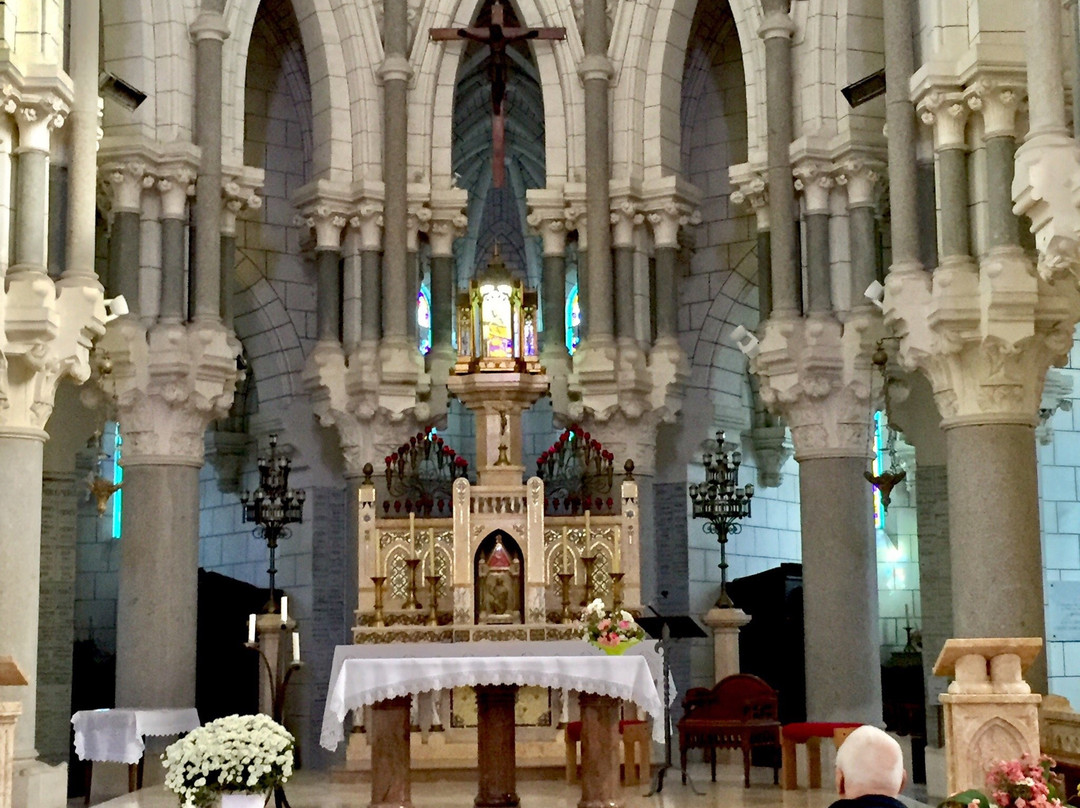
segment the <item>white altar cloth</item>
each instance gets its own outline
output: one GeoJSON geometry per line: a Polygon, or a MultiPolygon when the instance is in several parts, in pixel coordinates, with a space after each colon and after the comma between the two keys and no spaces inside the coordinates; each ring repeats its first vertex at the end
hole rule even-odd
{"type": "Polygon", "coordinates": [[[581,641],[537,642],[492,642],[458,643],[405,643],[390,645],[362,645],[340,646],[336,649],[320,739],[321,746],[332,751],[344,739],[343,722],[349,712],[385,699],[456,687],[480,685],[511,685],[551,687],[610,696],[635,703],[653,718],[653,738],[663,743],[663,704],[658,685],[662,676],[660,661],[653,642],[640,643],[622,656],[609,656],[581,641]]]}
{"type": "Polygon", "coordinates": [[[143,756],[145,749],[143,738],[147,736],[166,736],[183,734],[200,726],[200,721],[196,708],[178,709],[106,709],[79,711],[73,715],[71,720],[75,735],[74,746],[79,759],[101,762],[137,763],[143,756]]]}

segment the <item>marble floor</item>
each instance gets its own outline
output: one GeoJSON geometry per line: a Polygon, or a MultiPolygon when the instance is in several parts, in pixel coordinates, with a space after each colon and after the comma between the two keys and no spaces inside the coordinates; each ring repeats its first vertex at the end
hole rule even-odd
{"type": "MultiPolygon", "coordinates": [[[[690,766],[691,778],[705,795],[698,796],[690,788],[681,785],[678,771],[669,771],[662,793],[645,798],[646,787],[625,787],[622,791],[623,808],[827,808],[836,797],[830,789],[785,791],[772,784],[771,769],[754,769],[750,789],[743,789],[741,765],[723,765],[719,767],[716,783],[710,783],[708,767],[702,763],[690,766]]],[[[370,786],[366,783],[336,783],[324,772],[300,771],[285,789],[292,808],[366,808],[370,798],[370,786]]],[[[476,787],[473,781],[457,779],[413,782],[412,793],[415,808],[471,808],[476,787]]],[[[581,790],[560,780],[524,780],[517,785],[522,808],[576,808],[581,790]]],[[[107,808],[177,808],[177,798],[161,786],[154,786],[98,804],[107,808]]],[[[82,808],[82,799],[69,802],[69,808],[82,808]]],[[[913,808],[920,808],[922,803],[904,799],[913,808]]]]}

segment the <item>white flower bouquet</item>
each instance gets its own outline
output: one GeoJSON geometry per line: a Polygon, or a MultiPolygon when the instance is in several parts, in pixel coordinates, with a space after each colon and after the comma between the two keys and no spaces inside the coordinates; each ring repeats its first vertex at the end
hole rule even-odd
{"type": "Polygon", "coordinates": [[[645,638],[644,630],[634,621],[632,614],[624,610],[617,612],[608,610],[602,599],[596,598],[583,609],[581,621],[581,638],[610,654],[618,654],[645,638]]]}
{"type": "Polygon", "coordinates": [[[287,781],[292,774],[294,738],[286,729],[267,716],[261,715],[233,715],[218,719],[196,729],[167,747],[161,759],[166,771],[165,786],[178,795],[184,808],[203,808],[209,805],[222,793],[265,793],[287,781]]]}

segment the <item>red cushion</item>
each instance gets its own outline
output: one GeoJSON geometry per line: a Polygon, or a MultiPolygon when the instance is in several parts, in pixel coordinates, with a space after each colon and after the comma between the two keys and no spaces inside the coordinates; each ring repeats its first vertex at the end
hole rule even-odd
{"type": "Polygon", "coordinates": [[[832,738],[835,729],[862,727],[861,723],[843,722],[803,722],[784,725],[782,729],[783,737],[801,743],[812,737],[819,737],[832,738]]]}

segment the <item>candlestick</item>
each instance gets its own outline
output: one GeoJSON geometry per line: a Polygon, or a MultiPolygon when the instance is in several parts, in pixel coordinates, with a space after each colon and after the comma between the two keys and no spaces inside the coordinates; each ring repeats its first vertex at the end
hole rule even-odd
{"type": "Polygon", "coordinates": [[[584,551],[587,553],[592,554],[591,525],[591,510],[586,508],[585,515],[585,538],[584,551]]]}
{"type": "Polygon", "coordinates": [[[300,637],[298,631],[294,631],[292,634],[292,662],[297,664],[300,660],[300,637]]]}
{"type": "Polygon", "coordinates": [[[374,599],[374,624],[377,628],[385,626],[383,610],[384,585],[386,580],[386,576],[372,576],[371,579],[375,588],[374,599]]]}
{"type": "Polygon", "coordinates": [[[594,598],[593,567],[598,557],[590,555],[581,557],[581,561],[585,568],[586,578],[585,576],[584,601],[582,605],[588,605],[594,598]]]}
{"type": "Polygon", "coordinates": [[[409,571],[409,585],[408,594],[402,605],[401,609],[421,609],[422,605],[417,598],[418,581],[417,580],[418,568],[421,562],[419,558],[404,559],[409,571]]]}
{"type": "Polygon", "coordinates": [[[256,641],[256,614],[253,613],[249,615],[248,626],[248,635],[247,642],[253,645],[256,641]]]}
{"type": "Polygon", "coordinates": [[[568,572],[569,562],[568,556],[569,552],[568,545],[568,528],[563,525],[561,536],[562,560],[562,572],[568,572]]]}
{"type": "Polygon", "coordinates": [[[284,595],[281,598],[281,620],[282,624],[287,623],[288,619],[288,597],[284,595]]]}
{"type": "Polygon", "coordinates": [[[418,555],[416,551],[415,542],[415,513],[412,511],[409,512],[409,542],[411,551],[414,557],[418,555]]]}
{"type": "Polygon", "coordinates": [[[608,573],[612,583],[612,610],[617,613],[622,609],[623,601],[623,582],[624,574],[619,572],[608,573]]]}
{"type": "Polygon", "coordinates": [[[429,565],[428,575],[435,575],[437,571],[436,569],[435,534],[433,527],[428,529],[429,558],[428,567],[429,565]]]}
{"type": "Polygon", "coordinates": [[[441,578],[439,575],[428,575],[426,578],[429,588],[429,612],[426,625],[433,626],[438,626],[437,599],[437,586],[441,578]]]}
{"type": "Polygon", "coordinates": [[[566,624],[573,622],[574,618],[571,608],[570,597],[570,584],[574,576],[574,572],[561,572],[556,574],[560,583],[561,601],[562,610],[561,617],[561,623],[566,624]]]}
{"type": "Polygon", "coordinates": [[[612,573],[621,573],[621,545],[619,533],[617,530],[613,532],[613,552],[612,573]]]}

